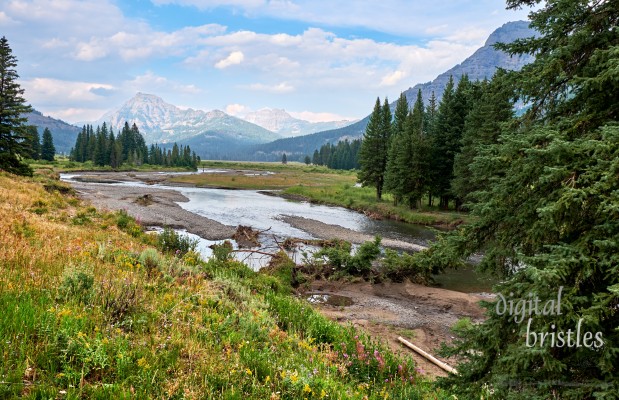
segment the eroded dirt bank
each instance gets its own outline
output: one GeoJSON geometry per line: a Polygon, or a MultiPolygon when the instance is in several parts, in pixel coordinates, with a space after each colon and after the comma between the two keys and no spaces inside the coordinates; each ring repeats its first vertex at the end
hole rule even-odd
{"type": "MultiPolygon", "coordinates": [[[[320,300],[312,302],[326,316],[341,323],[350,323],[364,330],[370,335],[387,343],[394,352],[412,356],[426,375],[433,376],[446,376],[444,371],[417,354],[407,349],[397,341],[397,337],[401,336],[435,356],[442,343],[450,343],[455,338],[451,328],[460,318],[469,317],[474,323],[484,320],[484,313],[478,302],[486,297],[408,283],[390,283],[372,284],[365,282],[350,283],[323,281],[314,281],[303,295],[307,298],[320,300]],[[325,301],[321,295],[337,296],[333,302],[325,301]]],[[[442,360],[451,365],[455,365],[455,360],[442,360]]]]}

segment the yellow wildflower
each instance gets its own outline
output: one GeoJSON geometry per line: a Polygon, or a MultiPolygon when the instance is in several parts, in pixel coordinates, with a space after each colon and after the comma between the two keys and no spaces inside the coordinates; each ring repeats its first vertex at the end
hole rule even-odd
{"type": "Polygon", "coordinates": [[[308,384],[305,384],[304,389],[303,387],[303,392],[306,393],[311,393],[312,391],[312,390],[308,384]]]}

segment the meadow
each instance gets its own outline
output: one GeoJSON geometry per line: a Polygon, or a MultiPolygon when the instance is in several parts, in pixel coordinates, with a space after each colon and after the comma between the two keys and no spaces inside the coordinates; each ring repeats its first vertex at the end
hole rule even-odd
{"type": "Polygon", "coordinates": [[[202,261],[190,244],[169,231],[164,236],[144,233],[142,227],[124,212],[106,213],[84,204],[67,184],[59,181],[53,172],[44,168],[32,178],[15,177],[0,171],[0,310],[0,398],[107,398],[320,399],[442,399],[451,398],[418,373],[412,360],[398,358],[386,348],[349,326],[342,326],[323,317],[302,299],[296,298],[290,285],[293,264],[285,258],[258,273],[231,259],[225,249],[215,252],[217,257],[202,261]]]}

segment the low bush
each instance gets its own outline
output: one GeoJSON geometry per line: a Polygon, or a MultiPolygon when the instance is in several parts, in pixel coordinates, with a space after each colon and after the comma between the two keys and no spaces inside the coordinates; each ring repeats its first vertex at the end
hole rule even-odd
{"type": "Polygon", "coordinates": [[[171,228],[165,228],[158,236],[157,246],[161,251],[169,254],[173,254],[180,258],[190,251],[195,251],[198,241],[189,237],[181,235],[171,228]]]}

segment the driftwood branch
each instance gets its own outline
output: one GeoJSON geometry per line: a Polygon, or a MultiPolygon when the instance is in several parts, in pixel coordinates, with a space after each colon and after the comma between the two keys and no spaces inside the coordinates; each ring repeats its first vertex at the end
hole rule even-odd
{"type": "Polygon", "coordinates": [[[428,360],[447,372],[452,373],[458,375],[457,370],[445,363],[439,360],[433,356],[401,337],[398,337],[398,341],[399,341],[407,347],[411,349],[428,360]]]}

